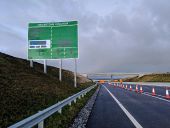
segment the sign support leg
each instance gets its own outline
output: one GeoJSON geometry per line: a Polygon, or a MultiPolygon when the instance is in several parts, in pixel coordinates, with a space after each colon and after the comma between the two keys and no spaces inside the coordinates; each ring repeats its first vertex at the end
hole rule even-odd
{"type": "Polygon", "coordinates": [[[77,75],[77,60],[75,58],[75,66],[74,79],[74,87],[77,87],[77,77],[76,79],[77,75]]]}
{"type": "Polygon", "coordinates": [[[44,60],[44,73],[47,73],[47,69],[46,64],[47,66],[47,60],[44,60]]]}
{"type": "Polygon", "coordinates": [[[59,81],[62,81],[62,59],[60,59],[60,63],[59,76],[59,81]]]}
{"type": "Polygon", "coordinates": [[[30,60],[30,66],[32,69],[33,65],[33,60],[30,60]]]}

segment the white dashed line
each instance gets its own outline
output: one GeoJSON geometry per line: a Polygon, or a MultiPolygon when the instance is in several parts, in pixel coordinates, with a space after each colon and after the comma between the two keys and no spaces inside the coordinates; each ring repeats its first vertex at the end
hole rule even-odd
{"type": "MultiPolygon", "coordinates": [[[[165,97],[161,95],[157,95],[156,93],[156,96],[152,96],[152,93],[146,92],[142,92],[144,93],[139,93],[141,94],[155,98],[160,100],[165,101],[170,103],[170,101],[165,99],[162,99],[165,97]],[[159,96],[159,97],[158,98],[158,96],[159,96]],[[162,97],[162,98],[161,99],[161,97],[162,97]]],[[[133,92],[136,92],[134,91],[136,90],[132,89],[133,92]]]]}
{"type": "Polygon", "coordinates": [[[146,93],[141,93],[144,95],[148,96],[161,100],[168,102],[170,102],[169,100],[163,99],[159,97],[153,96],[146,93]]]}
{"type": "MultiPolygon", "coordinates": [[[[152,95],[152,93],[146,92],[142,92],[146,94],[152,95]]],[[[164,98],[164,96],[156,94],[156,96],[164,98]]]]}
{"type": "Polygon", "coordinates": [[[134,125],[136,128],[143,128],[137,121],[127,110],[118,100],[108,89],[108,88],[104,86],[105,88],[111,96],[116,102],[123,111],[131,121],[134,125]]]}

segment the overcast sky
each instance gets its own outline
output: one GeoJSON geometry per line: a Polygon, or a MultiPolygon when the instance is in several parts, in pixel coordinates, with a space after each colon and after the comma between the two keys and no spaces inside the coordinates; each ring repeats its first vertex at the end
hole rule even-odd
{"type": "MultiPolygon", "coordinates": [[[[79,24],[79,48],[78,71],[82,73],[113,72],[166,72],[170,71],[170,0],[0,0],[0,51],[17,57],[26,58],[27,56],[27,33],[28,29],[27,27],[29,22],[55,22],[73,20],[77,20],[79,24]]],[[[74,70],[74,60],[64,60],[64,68],[71,70],[74,70]]],[[[59,61],[48,61],[48,64],[58,66],[59,61]]]]}

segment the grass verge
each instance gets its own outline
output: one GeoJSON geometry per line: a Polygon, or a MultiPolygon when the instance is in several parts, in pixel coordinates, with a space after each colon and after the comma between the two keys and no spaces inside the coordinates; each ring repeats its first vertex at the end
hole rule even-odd
{"type": "Polygon", "coordinates": [[[45,127],[48,128],[69,128],[67,127],[71,126],[72,123],[74,119],[82,108],[83,108],[89,99],[94,93],[96,91],[97,87],[96,87],[93,89],[84,96],[84,98],[79,99],[78,98],[76,103],[71,102],[73,103],[72,104],[70,107],[69,105],[65,106],[62,110],[62,114],[57,113],[57,112],[51,116],[47,119],[45,121],[45,127]]]}
{"type": "Polygon", "coordinates": [[[141,77],[136,77],[124,79],[123,81],[130,82],[170,82],[170,73],[164,73],[160,74],[151,74],[145,75],[141,77]]]}
{"type": "Polygon", "coordinates": [[[74,73],[70,71],[62,69],[62,82],[60,82],[58,78],[59,70],[57,67],[47,66],[47,74],[43,74],[43,64],[38,63],[34,61],[34,67],[30,69],[30,62],[26,60],[7,55],[0,52],[0,128],[5,128],[18,122],[56,103],[94,84],[94,83],[84,77],[77,76],[77,88],[74,87],[74,73]]]}

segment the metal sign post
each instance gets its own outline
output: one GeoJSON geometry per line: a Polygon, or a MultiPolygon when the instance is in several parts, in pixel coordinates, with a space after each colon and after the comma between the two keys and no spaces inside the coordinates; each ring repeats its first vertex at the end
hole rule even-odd
{"type": "Polygon", "coordinates": [[[113,75],[111,73],[111,82],[113,78],[112,79],[113,75]]]}
{"type": "Polygon", "coordinates": [[[30,67],[33,67],[33,60],[30,60],[30,67]]]}
{"type": "Polygon", "coordinates": [[[60,59],[60,63],[59,76],[59,80],[62,81],[62,59],[60,59]]]}
{"type": "Polygon", "coordinates": [[[76,79],[77,75],[77,60],[75,58],[75,66],[74,79],[74,87],[77,87],[77,77],[76,79]]]}
{"type": "MultiPolygon", "coordinates": [[[[28,59],[32,60],[36,59],[40,60],[44,60],[44,73],[47,73],[46,60],[50,60],[59,59],[78,58],[78,21],[68,21],[66,22],[57,22],[37,23],[29,23],[28,26],[28,59]]],[[[62,81],[62,60],[61,61],[61,63],[59,71],[59,80],[62,81]]],[[[74,79],[75,83],[75,88],[76,86],[76,76],[74,79]]],[[[32,62],[30,60],[30,66],[32,62]]]]}
{"type": "Polygon", "coordinates": [[[47,60],[44,60],[44,73],[47,73],[47,69],[46,64],[47,66],[47,60]]]}

